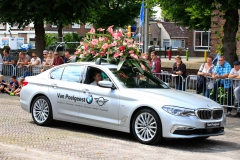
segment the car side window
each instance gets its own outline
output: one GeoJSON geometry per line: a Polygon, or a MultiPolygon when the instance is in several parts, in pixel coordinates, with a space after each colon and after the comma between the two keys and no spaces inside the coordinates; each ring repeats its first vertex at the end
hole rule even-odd
{"type": "Polygon", "coordinates": [[[61,78],[64,67],[60,67],[62,68],[58,68],[51,72],[50,77],[52,79],[56,80],[60,80],[61,78]]]}
{"type": "Polygon", "coordinates": [[[64,71],[63,72],[61,80],[63,81],[74,82],[78,83],[82,81],[82,77],[84,70],[85,66],[78,66],[72,65],[74,66],[69,66],[65,67],[64,71]]]}

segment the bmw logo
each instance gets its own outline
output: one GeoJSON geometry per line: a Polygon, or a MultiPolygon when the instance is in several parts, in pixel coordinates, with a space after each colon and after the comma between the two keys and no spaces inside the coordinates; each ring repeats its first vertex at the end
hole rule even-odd
{"type": "Polygon", "coordinates": [[[86,99],[87,103],[90,104],[93,102],[93,98],[92,95],[88,95],[88,97],[86,99]]]}

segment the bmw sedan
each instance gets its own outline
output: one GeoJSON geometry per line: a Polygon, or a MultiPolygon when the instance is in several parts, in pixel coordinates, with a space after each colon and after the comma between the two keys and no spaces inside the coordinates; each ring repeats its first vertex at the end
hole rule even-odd
{"type": "Polygon", "coordinates": [[[36,76],[26,77],[20,95],[21,108],[30,113],[35,123],[41,126],[48,125],[54,120],[64,121],[125,132],[132,133],[139,142],[146,144],[153,144],[161,142],[165,138],[207,138],[210,136],[224,135],[224,127],[226,123],[226,119],[223,108],[217,103],[200,95],[179,91],[172,89],[160,80],[147,72],[143,74],[139,73],[137,69],[128,68],[124,66],[119,71],[116,65],[105,63],[82,62],[78,63],[70,63],[57,66],[42,73],[36,76]]]}

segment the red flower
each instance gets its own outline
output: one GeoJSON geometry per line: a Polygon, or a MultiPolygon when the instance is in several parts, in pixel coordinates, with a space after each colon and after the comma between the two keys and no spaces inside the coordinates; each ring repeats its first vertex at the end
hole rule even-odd
{"type": "Polygon", "coordinates": [[[121,51],[122,51],[126,48],[124,46],[120,46],[119,49],[121,51]]]}

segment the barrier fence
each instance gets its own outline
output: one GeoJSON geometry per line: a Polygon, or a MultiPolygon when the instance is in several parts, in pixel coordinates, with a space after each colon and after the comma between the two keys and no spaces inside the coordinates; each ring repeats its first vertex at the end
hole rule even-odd
{"type": "MultiPolygon", "coordinates": [[[[240,100],[240,80],[238,79],[228,79],[230,78],[222,79],[214,79],[211,77],[207,77],[200,79],[202,80],[202,84],[200,87],[198,82],[200,78],[196,75],[190,75],[185,78],[184,78],[180,75],[175,75],[168,72],[163,71],[160,73],[154,74],[156,77],[160,79],[168,85],[169,87],[174,88],[178,90],[190,92],[195,94],[199,94],[215,101],[225,107],[234,107],[239,106],[240,100]]],[[[5,82],[10,82],[11,80],[11,76],[15,76],[18,78],[22,77],[24,78],[27,76],[33,76],[39,74],[43,71],[47,70],[51,68],[51,66],[27,66],[27,65],[22,67],[11,65],[5,65],[1,63],[0,64],[0,69],[3,68],[0,72],[4,77],[5,82]]]]}

